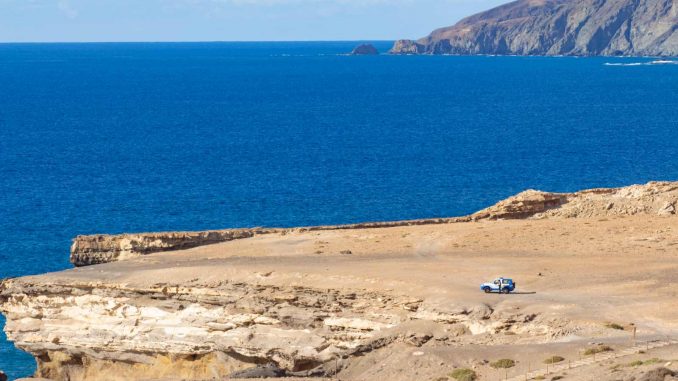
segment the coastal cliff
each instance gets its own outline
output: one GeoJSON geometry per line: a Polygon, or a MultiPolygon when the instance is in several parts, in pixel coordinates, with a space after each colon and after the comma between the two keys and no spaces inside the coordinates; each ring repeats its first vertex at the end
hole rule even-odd
{"type": "Polygon", "coordinates": [[[99,235],[79,236],[75,238],[71,247],[70,262],[76,266],[84,266],[110,262],[127,258],[159,252],[187,249],[194,247],[228,241],[236,239],[248,238],[258,234],[265,234],[277,231],[276,229],[266,229],[255,228],[251,229],[234,229],[198,232],[177,232],[130,234],[125,234],[113,236],[107,235],[99,235]]]}
{"type": "MultiPolygon", "coordinates": [[[[483,330],[501,332],[513,326],[508,316],[492,316],[492,311],[481,305],[470,311],[458,306],[440,309],[422,304],[422,300],[406,296],[359,290],[355,291],[306,287],[281,287],[258,281],[228,280],[214,284],[185,283],[181,286],[174,282],[143,287],[131,287],[118,283],[59,282],[51,285],[27,280],[6,280],[0,288],[3,313],[8,317],[7,336],[20,348],[34,355],[38,363],[38,376],[58,380],[127,380],[143,378],[210,379],[265,364],[274,364],[281,376],[328,376],[337,372],[347,358],[397,342],[408,342],[415,347],[431,339],[426,329],[420,334],[406,330],[413,327],[408,321],[439,322],[454,328],[457,335],[483,330]]],[[[536,321],[533,329],[540,330],[536,321]]]]}
{"type": "Polygon", "coordinates": [[[391,54],[520,55],[630,56],[678,56],[678,3],[674,0],[518,0],[463,19],[454,26],[437,29],[428,36],[417,41],[407,40],[398,40],[391,50],[391,54]]]}
{"type": "Polygon", "coordinates": [[[645,185],[636,185],[620,188],[605,188],[588,190],[572,193],[557,193],[529,190],[502,201],[493,206],[468,216],[463,217],[339,225],[292,228],[265,228],[235,229],[195,232],[142,233],[115,235],[85,235],[76,237],[71,247],[70,261],[74,266],[85,266],[127,259],[154,253],[181,250],[235,240],[270,234],[283,235],[295,232],[303,232],[333,230],[347,230],[443,224],[485,220],[560,217],[568,218],[643,214],[652,215],[675,215],[678,202],[678,182],[652,182],[645,185]]]}
{"type": "Polygon", "coordinates": [[[286,229],[248,229],[198,233],[153,233],[137,235],[79,237],[74,247],[104,258],[98,252],[112,253],[111,262],[42,275],[0,281],[0,310],[7,319],[5,329],[8,339],[37,359],[37,376],[59,381],[180,379],[191,380],[261,377],[337,377],[354,380],[388,379],[393,380],[435,379],[463,366],[488,379],[496,374],[485,359],[505,358],[505,345],[521,345],[512,355],[523,363],[539,363],[547,350],[575,358],[589,341],[608,342],[613,346],[629,340],[628,326],[643,340],[667,340],[678,335],[674,311],[678,231],[675,227],[678,182],[654,182],[643,185],[565,193],[526,191],[472,215],[455,219],[439,219],[286,229]],[[480,292],[477,285],[499,274],[509,274],[518,281],[518,293],[504,297],[480,292]]]}
{"type": "MultiPolygon", "coordinates": [[[[128,380],[138,376],[202,379],[229,374],[247,367],[274,362],[279,369],[290,374],[314,369],[331,360],[360,351],[360,344],[371,345],[376,333],[404,317],[405,308],[416,309],[419,301],[402,298],[388,298],[372,293],[349,293],[300,287],[281,288],[269,285],[226,281],[211,285],[185,284],[159,284],[141,288],[112,283],[62,283],[49,286],[28,281],[6,280],[0,289],[3,311],[9,319],[6,329],[10,339],[19,347],[35,356],[38,362],[39,376],[60,380],[84,380],[91,379],[128,380]],[[369,320],[360,317],[367,313],[379,313],[383,318],[369,320]],[[355,300],[374,301],[358,305],[355,300]]],[[[316,372],[329,373],[335,369],[316,369],[316,372]]]]}

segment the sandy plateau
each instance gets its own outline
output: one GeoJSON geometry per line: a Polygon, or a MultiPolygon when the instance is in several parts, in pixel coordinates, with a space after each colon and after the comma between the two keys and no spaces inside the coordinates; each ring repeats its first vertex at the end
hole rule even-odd
{"type": "Polygon", "coordinates": [[[612,380],[670,380],[678,364],[678,270],[678,218],[675,213],[678,183],[654,183],[612,190],[594,190],[565,195],[527,192],[466,218],[424,224],[406,223],[383,227],[336,227],[324,229],[281,229],[181,250],[173,248],[134,255],[130,248],[116,261],[49,274],[5,280],[0,287],[0,309],[6,316],[8,338],[37,358],[38,376],[58,380],[135,380],[168,379],[206,380],[271,375],[304,378],[354,380],[454,380],[460,369],[471,369],[480,380],[519,379],[612,380]],[[478,285],[499,276],[511,277],[518,283],[515,294],[483,294],[478,285]],[[498,368],[493,363],[503,358],[515,361],[514,367],[498,368]],[[546,375],[545,359],[563,357],[546,375]],[[651,373],[663,367],[667,378],[651,373]],[[592,355],[592,348],[607,350],[592,355]]]}

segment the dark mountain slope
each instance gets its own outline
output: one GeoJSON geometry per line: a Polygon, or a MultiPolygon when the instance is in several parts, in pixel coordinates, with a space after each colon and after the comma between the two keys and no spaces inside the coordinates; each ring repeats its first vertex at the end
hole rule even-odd
{"type": "Polygon", "coordinates": [[[625,55],[678,56],[678,0],[519,0],[469,17],[452,26],[436,30],[427,37],[417,41],[401,40],[396,42],[391,52],[395,54],[465,54],[540,55],[625,55]]]}

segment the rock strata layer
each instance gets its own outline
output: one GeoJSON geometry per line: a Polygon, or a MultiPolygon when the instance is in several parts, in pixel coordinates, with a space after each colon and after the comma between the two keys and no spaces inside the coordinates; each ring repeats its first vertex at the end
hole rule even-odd
{"type": "Polygon", "coordinates": [[[646,56],[678,56],[678,3],[673,0],[520,0],[469,17],[452,26],[436,30],[428,36],[417,41],[399,40],[394,45],[391,54],[446,54],[471,55],[478,54],[507,55],[646,56]]]}
{"type": "Polygon", "coordinates": [[[310,375],[327,376],[336,373],[344,360],[398,341],[417,348],[435,336],[426,332],[433,329],[439,339],[484,333],[497,334],[505,332],[547,332],[551,321],[531,314],[516,312],[509,314],[495,311],[483,304],[467,307],[459,305],[444,305],[407,296],[364,290],[321,289],[223,281],[209,285],[189,285],[163,284],[142,288],[113,283],[60,282],[49,284],[22,279],[4,280],[0,287],[0,309],[7,318],[6,334],[18,347],[34,356],[38,364],[37,377],[74,381],[104,379],[111,381],[170,377],[174,379],[211,379],[230,374],[246,374],[267,363],[280,375],[310,375]]]}
{"type": "Polygon", "coordinates": [[[180,250],[239,239],[252,237],[258,234],[266,234],[277,230],[273,229],[255,229],[239,229],[197,232],[174,232],[112,235],[93,235],[76,237],[71,247],[70,261],[76,266],[83,266],[109,262],[157,252],[180,250]]]}
{"type": "Polygon", "coordinates": [[[574,193],[555,193],[529,190],[502,201],[491,207],[465,217],[431,219],[404,221],[367,223],[344,225],[295,228],[265,228],[237,229],[196,232],[144,233],[116,235],[92,235],[76,237],[72,245],[70,260],[76,266],[84,266],[121,260],[159,252],[174,251],[268,234],[284,235],[293,232],[336,230],[351,230],[371,228],[442,224],[482,220],[538,218],[576,218],[642,214],[653,215],[675,215],[678,202],[678,182],[652,182],[644,185],[637,185],[621,188],[606,188],[586,190],[574,193]]]}

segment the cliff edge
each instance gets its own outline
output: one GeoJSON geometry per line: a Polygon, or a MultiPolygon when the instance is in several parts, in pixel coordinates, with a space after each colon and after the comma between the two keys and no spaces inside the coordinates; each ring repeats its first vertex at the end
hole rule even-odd
{"type": "Polygon", "coordinates": [[[549,55],[600,56],[678,56],[678,3],[674,0],[518,0],[463,19],[453,26],[437,29],[428,36],[417,41],[407,40],[398,40],[390,52],[393,54],[516,55],[549,55]]]}
{"type": "MultiPolygon", "coordinates": [[[[632,338],[647,341],[647,356],[677,358],[678,346],[664,354],[652,354],[650,345],[678,338],[678,322],[675,317],[678,246],[676,211],[678,182],[654,182],[643,185],[565,193],[526,191],[467,217],[290,229],[249,229],[186,233],[159,233],[81,238],[75,246],[85,253],[111,252],[111,262],[40,275],[0,281],[0,311],[6,316],[6,337],[37,360],[37,376],[59,381],[199,380],[271,376],[405,381],[439,379],[459,368],[473,369],[480,379],[495,379],[498,373],[489,363],[507,357],[507,351],[523,367],[507,375],[524,377],[525,364],[541,364],[548,353],[576,360],[592,342],[608,345],[616,353],[638,353],[627,349],[632,338]],[[502,275],[514,278],[519,286],[512,295],[485,294],[478,285],[502,275]]],[[[589,372],[604,368],[594,364],[575,375],[576,370],[567,370],[569,379],[590,379],[589,372]]]]}
{"type": "Polygon", "coordinates": [[[122,260],[155,253],[182,250],[263,235],[285,235],[291,233],[322,231],[337,231],[456,223],[482,220],[558,218],[585,218],[626,215],[675,215],[678,202],[678,182],[651,182],[644,185],[636,185],[620,188],[606,188],[586,190],[573,193],[557,193],[529,190],[499,202],[493,206],[470,215],[461,217],[385,222],[377,222],[342,225],[292,228],[258,228],[234,229],[194,232],[141,233],[116,235],[85,235],[76,237],[71,247],[70,261],[77,267],[122,260]]]}

